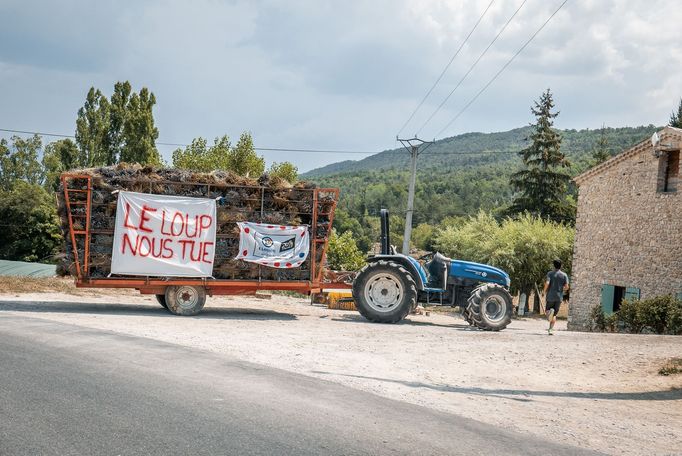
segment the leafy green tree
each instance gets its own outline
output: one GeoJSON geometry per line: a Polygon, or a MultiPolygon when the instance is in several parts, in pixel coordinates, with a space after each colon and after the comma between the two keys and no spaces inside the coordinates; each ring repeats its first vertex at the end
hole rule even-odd
{"type": "Polygon", "coordinates": [[[421,223],[412,230],[411,241],[414,246],[420,249],[428,251],[433,251],[434,235],[436,231],[436,227],[427,223],[421,223]]]}
{"type": "Polygon", "coordinates": [[[226,135],[220,138],[215,138],[213,146],[208,147],[205,139],[200,137],[193,140],[191,144],[182,149],[177,149],[173,152],[172,157],[173,167],[178,168],[206,172],[220,169],[225,170],[229,168],[229,157],[231,149],[229,139],[226,135]]]}
{"type": "Polygon", "coordinates": [[[499,223],[490,213],[480,212],[475,217],[471,217],[467,223],[458,227],[447,226],[439,230],[436,236],[435,245],[438,250],[455,258],[489,264],[501,268],[510,274],[512,291],[520,291],[528,294],[536,285],[540,288],[547,272],[551,268],[553,258],[561,258],[564,263],[563,269],[570,274],[574,237],[574,228],[525,213],[517,219],[508,218],[499,223]]]}
{"type": "Polygon", "coordinates": [[[16,181],[22,180],[31,184],[41,184],[43,177],[43,171],[40,163],[38,159],[39,152],[42,147],[42,140],[37,134],[32,137],[27,139],[16,136],[11,137],[12,144],[11,145],[4,139],[0,140],[0,188],[7,190],[11,189],[16,181]]]}
{"type": "Polygon", "coordinates": [[[75,139],[80,151],[80,156],[78,161],[80,166],[88,167],[104,165],[109,163],[111,156],[109,145],[110,115],[110,104],[108,99],[102,94],[100,90],[91,87],[86,96],[86,100],[84,106],[79,109],[76,122],[76,128],[75,139]]]}
{"type": "Polygon", "coordinates": [[[334,270],[352,271],[359,270],[365,263],[365,257],[358,248],[355,240],[351,231],[347,231],[340,236],[333,229],[329,241],[327,256],[328,267],[334,270]]]}
{"type": "Polygon", "coordinates": [[[53,197],[40,186],[17,179],[9,190],[0,190],[0,218],[2,226],[0,230],[0,258],[9,260],[32,261],[44,261],[57,253],[61,246],[62,241],[56,209],[53,197]]]}
{"type": "Polygon", "coordinates": [[[677,112],[673,111],[671,114],[669,124],[670,126],[678,128],[682,128],[682,97],[678,106],[677,112]]]}
{"type": "Polygon", "coordinates": [[[533,144],[519,152],[526,168],[513,174],[510,181],[513,188],[518,192],[510,209],[510,213],[521,213],[525,212],[555,221],[572,222],[574,218],[574,208],[567,202],[566,197],[571,176],[565,170],[571,165],[561,150],[561,135],[553,129],[554,119],[558,116],[559,112],[552,112],[554,105],[552,94],[548,88],[530,110],[536,117],[536,123],[531,125],[533,129],[530,138],[533,144]]]}
{"type": "Polygon", "coordinates": [[[252,137],[250,133],[244,131],[241,135],[236,145],[230,151],[228,162],[228,169],[239,175],[249,177],[257,177],[262,175],[265,169],[265,159],[257,154],[255,150],[252,137]]]}
{"type": "Polygon", "coordinates": [[[110,100],[100,90],[93,87],[87,92],[85,104],[78,112],[75,137],[80,153],[78,164],[85,167],[111,165],[122,161],[126,162],[157,165],[162,162],[155,144],[159,130],[155,127],[152,109],[156,103],[155,95],[146,88],[142,88],[139,93],[133,92],[129,81],[116,83],[110,100]]]}
{"type": "Polygon", "coordinates": [[[146,88],[142,88],[138,94],[134,93],[130,96],[123,122],[123,145],[121,150],[120,161],[124,162],[157,165],[161,165],[161,158],[155,144],[159,134],[154,124],[152,109],[156,102],[155,96],[146,88]]]}
{"type": "Polygon", "coordinates": [[[45,180],[44,184],[46,189],[52,192],[56,191],[59,185],[59,179],[62,172],[70,170],[79,167],[79,152],[75,143],[69,139],[64,139],[49,143],[45,148],[42,160],[42,165],[45,175],[45,180]]]}
{"type": "Polygon", "coordinates": [[[269,169],[268,172],[271,176],[274,176],[282,178],[293,184],[297,181],[298,177],[298,168],[290,162],[285,161],[280,163],[274,162],[269,169]]]}
{"type": "Polygon", "coordinates": [[[611,155],[609,151],[609,145],[608,140],[606,136],[606,129],[604,125],[602,125],[601,132],[592,155],[593,160],[595,166],[611,158],[611,155]]]}

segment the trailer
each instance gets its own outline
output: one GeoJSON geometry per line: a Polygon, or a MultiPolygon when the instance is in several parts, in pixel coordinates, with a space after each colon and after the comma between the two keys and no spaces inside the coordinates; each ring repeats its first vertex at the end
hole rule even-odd
{"type": "Polygon", "coordinates": [[[308,294],[321,292],[325,287],[350,289],[351,284],[346,282],[333,282],[325,277],[325,258],[335,210],[339,196],[339,188],[318,188],[312,185],[286,186],[273,186],[266,184],[248,185],[222,182],[209,174],[192,173],[191,178],[166,180],[163,175],[148,173],[148,180],[139,169],[134,176],[103,179],[99,172],[83,172],[65,173],[61,175],[61,190],[58,194],[58,204],[66,240],[69,272],[75,276],[76,286],[80,288],[134,288],[142,294],[156,295],[160,304],[176,315],[196,315],[203,307],[207,296],[252,294],[265,290],[282,290],[308,294]],[[111,250],[117,207],[116,192],[131,189],[149,194],[190,196],[223,200],[218,210],[218,220],[226,220],[216,226],[214,269],[213,277],[128,276],[110,273],[107,263],[111,250]],[[261,265],[247,264],[235,255],[239,231],[234,228],[239,219],[265,223],[276,220],[283,224],[294,220],[307,227],[309,235],[309,254],[305,262],[295,269],[277,270],[261,265]],[[206,178],[197,182],[197,176],[206,178]]]}

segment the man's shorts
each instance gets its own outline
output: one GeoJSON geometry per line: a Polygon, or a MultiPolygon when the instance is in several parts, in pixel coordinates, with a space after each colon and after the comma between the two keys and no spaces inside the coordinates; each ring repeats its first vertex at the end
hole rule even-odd
{"type": "Polygon", "coordinates": [[[561,303],[561,301],[554,302],[548,301],[546,304],[546,312],[548,312],[552,309],[554,309],[554,315],[557,315],[559,311],[561,303]]]}

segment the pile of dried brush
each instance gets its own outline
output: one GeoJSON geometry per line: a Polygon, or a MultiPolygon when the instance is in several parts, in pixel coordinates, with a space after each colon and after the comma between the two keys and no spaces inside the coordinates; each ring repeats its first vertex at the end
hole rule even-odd
{"type": "MultiPolygon", "coordinates": [[[[310,256],[300,268],[286,270],[263,267],[235,259],[239,246],[239,230],[235,222],[246,221],[285,225],[312,225],[313,199],[314,184],[303,182],[292,185],[285,180],[265,174],[258,179],[252,179],[221,171],[202,173],[185,170],[123,164],[115,166],[77,170],[69,173],[90,176],[92,185],[89,271],[85,274],[94,278],[109,276],[110,269],[117,196],[113,191],[120,190],[167,195],[212,198],[224,197],[217,209],[217,229],[215,259],[213,275],[216,279],[267,280],[307,280],[310,276],[310,256]]],[[[66,241],[64,262],[59,269],[62,273],[75,275],[75,265],[63,188],[58,191],[58,211],[66,241]]],[[[330,214],[335,204],[335,193],[320,193],[318,197],[318,214],[330,214]]],[[[317,233],[311,233],[311,239],[325,239],[330,229],[328,215],[319,215],[317,222],[317,233]]],[[[85,229],[85,205],[74,205],[71,212],[74,216],[74,229],[85,229]]],[[[72,179],[69,183],[69,189],[86,189],[86,179],[72,179]]],[[[71,193],[71,201],[80,200],[85,201],[86,193],[71,193]]],[[[83,258],[84,244],[78,239],[79,258],[83,258]]],[[[317,263],[321,262],[321,251],[317,250],[317,263]]]]}

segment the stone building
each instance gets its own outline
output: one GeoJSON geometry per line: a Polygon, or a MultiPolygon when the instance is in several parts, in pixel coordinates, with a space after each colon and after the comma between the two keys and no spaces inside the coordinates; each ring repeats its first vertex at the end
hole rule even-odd
{"type": "Polygon", "coordinates": [[[616,311],[624,298],[648,298],[668,294],[682,295],[682,180],[680,176],[680,147],[682,143],[682,129],[666,127],[655,135],[597,166],[576,177],[575,181],[579,187],[572,279],[571,304],[569,309],[568,328],[572,330],[588,329],[590,310],[599,303],[607,314],[616,311]]]}

